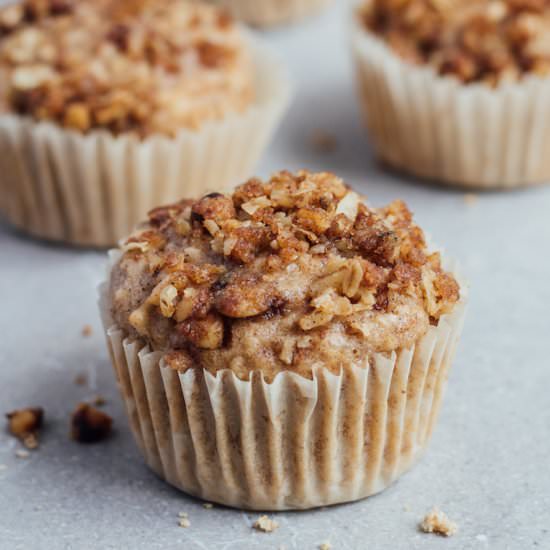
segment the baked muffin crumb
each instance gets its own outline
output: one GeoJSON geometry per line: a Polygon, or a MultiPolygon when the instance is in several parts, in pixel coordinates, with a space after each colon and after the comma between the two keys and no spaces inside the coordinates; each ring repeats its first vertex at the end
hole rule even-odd
{"type": "Polygon", "coordinates": [[[432,533],[444,536],[449,537],[457,533],[458,529],[457,524],[451,521],[444,512],[435,507],[424,517],[424,518],[419,527],[424,533],[432,533]]]}
{"type": "Polygon", "coordinates": [[[271,519],[266,515],[262,515],[253,523],[253,528],[257,530],[265,533],[269,533],[273,532],[278,529],[279,525],[276,521],[271,519]]]}

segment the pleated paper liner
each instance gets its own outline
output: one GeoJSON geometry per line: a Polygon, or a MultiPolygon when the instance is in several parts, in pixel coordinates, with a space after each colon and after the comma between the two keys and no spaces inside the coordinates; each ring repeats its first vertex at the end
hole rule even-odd
{"type": "Polygon", "coordinates": [[[384,490],[415,463],[428,443],[438,416],[456,346],[462,327],[465,305],[464,298],[410,349],[400,349],[390,354],[375,354],[335,375],[319,364],[311,380],[289,372],[279,373],[270,385],[256,370],[249,381],[240,380],[228,369],[214,376],[201,368],[179,373],[166,365],[161,352],[153,352],[141,340],[132,341],[110,318],[107,285],[103,286],[100,305],[113,365],[135,439],[148,465],[162,478],[179,489],[204,500],[244,509],[265,510],[305,509],[360,499],[384,490]]]}
{"type": "Polygon", "coordinates": [[[488,189],[518,187],[550,180],[550,80],[534,76],[527,77],[519,83],[504,84],[494,89],[482,84],[465,85],[450,77],[440,77],[431,67],[414,65],[404,61],[390,50],[384,42],[367,30],[356,20],[353,24],[353,47],[361,107],[365,116],[371,142],[378,157],[389,165],[412,174],[438,183],[488,189]]]}
{"type": "Polygon", "coordinates": [[[288,75],[278,59],[251,38],[256,74],[255,80],[257,96],[255,103],[242,114],[231,114],[220,121],[207,123],[198,131],[183,130],[173,139],[162,136],[153,136],[141,141],[134,136],[114,136],[105,131],[93,131],[85,135],[45,122],[38,123],[15,115],[0,115],[0,212],[14,225],[23,231],[41,238],[86,246],[106,247],[114,244],[146,216],[147,211],[154,207],[188,197],[198,196],[210,190],[228,188],[245,180],[252,175],[255,165],[271,137],[287,106],[290,96],[288,75]]]}
{"type": "Polygon", "coordinates": [[[212,2],[226,9],[237,19],[252,25],[265,27],[295,22],[320,11],[329,4],[332,0],[209,0],[212,2]]]}

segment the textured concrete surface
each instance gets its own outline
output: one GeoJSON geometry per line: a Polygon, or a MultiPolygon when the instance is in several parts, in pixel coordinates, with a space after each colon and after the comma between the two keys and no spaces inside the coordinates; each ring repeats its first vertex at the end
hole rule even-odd
{"type": "Polygon", "coordinates": [[[275,514],[281,528],[273,534],[261,534],[250,528],[257,515],[221,508],[205,510],[202,504],[171,489],[146,469],[129,434],[100,332],[94,292],[103,272],[104,255],[45,245],[0,228],[0,413],[25,405],[43,405],[48,420],[41,448],[25,460],[14,457],[18,444],[0,429],[0,549],[173,549],[197,550],[314,549],[328,540],[336,550],[389,549],[509,549],[550,548],[550,361],[547,350],[550,327],[550,187],[480,196],[474,204],[466,204],[463,192],[435,188],[383,173],[374,162],[358,120],[345,32],[345,3],[341,1],[331,11],[300,26],[265,35],[289,62],[298,91],[294,106],[258,172],[263,176],[279,168],[329,169],[342,175],[378,205],[400,196],[409,202],[422,225],[461,262],[471,284],[471,305],[440,421],[430,448],[419,466],[382,495],[354,504],[303,513],[275,514]],[[106,410],[115,417],[116,433],[108,443],[87,447],[79,446],[68,439],[68,415],[76,403],[99,392],[108,399],[106,410]],[[417,523],[433,505],[438,505],[459,524],[459,533],[449,540],[417,532],[417,523]],[[338,138],[338,151],[322,156],[311,147],[311,136],[316,128],[330,131],[338,138]],[[177,526],[179,511],[188,511],[191,527],[185,530],[177,526]],[[75,386],[74,376],[88,372],[89,385],[75,386]],[[81,328],[89,322],[95,328],[91,338],[82,338],[81,328]]]}

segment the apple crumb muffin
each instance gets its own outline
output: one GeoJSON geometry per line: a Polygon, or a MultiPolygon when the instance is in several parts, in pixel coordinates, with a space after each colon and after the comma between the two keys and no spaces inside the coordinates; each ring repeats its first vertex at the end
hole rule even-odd
{"type": "Polygon", "coordinates": [[[322,365],[334,373],[371,354],[411,347],[444,314],[450,312],[460,297],[459,285],[453,276],[442,268],[439,252],[429,251],[424,235],[401,200],[382,208],[372,208],[333,173],[279,172],[268,181],[252,179],[237,188],[232,195],[210,194],[198,200],[186,200],[150,211],[149,218],[122,246],[122,256],[113,268],[109,290],[112,320],[130,336],[144,340],[152,349],[165,351],[167,364],[180,371],[198,367],[213,373],[228,368],[245,381],[253,370],[261,371],[269,382],[281,371],[292,371],[310,379],[315,366],[322,365]]]}
{"type": "Polygon", "coordinates": [[[430,64],[439,74],[453,76],[463,83],[484,82],[490,85],[517,81],[526,74],[550,75],[550,3],[546,0],[465,0],[452,2],[444,0],[433,1],[429,0],[368,0],[362,9],[362,18],[367,28],[379,36],[399,55],[407,61],[417,64],[430,64]]]}
{"type": "Polygon", "coordinates": [[[27,0],[0,8],[0,113],[16,113],[41,121],[47,120],[83,133],[96,129],[105,129],[114,134],[132,132],[144,137],[154,134],[173,136],[181,129],[197,129],[207,121],[220,120],[229,113],[241,113],[254,101],[254,70],[251,56],[242,33],[225,12],[209,5],[173,0],[27,0]]]}

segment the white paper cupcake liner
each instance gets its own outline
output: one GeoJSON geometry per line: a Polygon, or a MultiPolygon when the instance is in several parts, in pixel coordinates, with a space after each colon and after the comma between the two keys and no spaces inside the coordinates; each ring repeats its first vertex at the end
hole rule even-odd
{"type": "Polygon", "coordinates": [[[270,26],[294,22],[319,11],[330,3],[332,0],[209,0],[212,2],[228,10],[235,18],[255,26],[270,26]]]}
{"type": "Polygon", "coordinates": [[[151,208],[187,197],[197,196],[209,190],[228,188],[244,181],[253,174],[254,168],[273,133],[289,101],[290,92],[287,72],[276,57],[252,39],[255,68],[256,102],[242,114],[230,114],[221,121],[207,123],[198,131],[183,130],[173,139],[162,136],[153,136],[141,141],[135,136],[114,136],[105,131],[93,131],[85,135],[45,122],[38,123],[15,115],[0,115],[0,212],[16,227],[37,237],[79,245],[103,247],[112,245],[132,230],[151,208]]]}
{"type": "Polygon", "coordinates": [[[438,76],[431,67],[414,65],[404,61],[390,50],[383,41],[368,31],[356,19],[353,24],[353,46],[360,100],[373,146],[378,157],[391,166],[442,184],[452,184],[487,189],[516,187],[550,180],[550,80],[532,76],[519,83],[502,85],[494,90],[483,84],[463,85],[453,78],[438,76]]]}
{"type": "Polygon", "coordinates": [[[230,369],[222,371],[215,376],[202,369],[191,369],[181,374],[167,366],[161,352],[153,352],[141,340],[133,341],[111,321],[106,283],[101,290],[100,307],[112,361],[135,439],[149,466],[162,478],[179,489],[204,500],[244,509],[265,510],[305,509],[360,499],[383,490],[414,464],[426,446],[433,431],[447,383],[448,374],[462,327],[465,305],[464,296],[451,314],[443,316],[411,349],[400,349],[390,354],[374,354],[334,375],[320,364],[314,371],[313,380],[288,372],[278,374],[272,383],[267,383],[259,372],[253,372],[250,381],[239,380],[230,369]]]}

